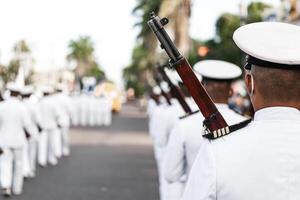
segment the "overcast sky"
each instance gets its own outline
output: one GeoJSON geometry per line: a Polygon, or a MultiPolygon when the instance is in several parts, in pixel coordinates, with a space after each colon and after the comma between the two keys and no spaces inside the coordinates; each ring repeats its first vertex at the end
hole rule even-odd
{"type": "MultiPolygon", "coordinates": [[[[121,85],[121,69],[130,62],[131,51],[135,43],[135,38],[138,31],[132,27],[138,19],[131,15],[131,10],[136,5],[136,0],[0,0],[0,62],[6,64],[11,59],[13,46],[19,39],[25,39],[29,44],[32,49],[34,57],[36,61],[35,68],[38,70],[50,70],[54,68],[60,68],[66,65],[65,57],[68,52],[67,44],[70,39],[75,39],[82,35],[89,35],[95,43],[96,55],[97,59],[106,72],[109,78],[121,85]]],[[[192,37],[200,39],[206,39],[212,37],[214,33],[214,27],[215,21],[220,14],[224,12],[229,12],[238,13],[238,5],[241,0],[194,0],[192,13],[190,33],[192,37]]],[[[281,1],[277,0],[262,0],[276,5],[281,1]]]]}

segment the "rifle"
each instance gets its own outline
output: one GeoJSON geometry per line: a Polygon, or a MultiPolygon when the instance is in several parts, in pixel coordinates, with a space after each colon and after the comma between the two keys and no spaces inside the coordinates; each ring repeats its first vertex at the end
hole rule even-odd
{"type": "Polygon", "coordinates": [[[203,122],[204,132],[211,137],[216,138],[230,133],[230,130],[225,120],[216,107],[214,103],[202,85],[197,78],[191,67],[186,59],[181,55],[176,47],[163,27],[170,21],[166,18],[161,19],[152,11],[149,22],[147,22],[149,26],[161,44],[161,48],[165,50],[170,59],[169,62],[170,67],[174,67],[196,103],[205,119],[203,122]]]}
{"type": "MultiPolygon", "coordinates": [[[[185,113],[185,117],[190,115],[194,113],[191,109],[190,107],[185,100],[184,95],[180,89],[175,85],[173,83],[168,76],[165,70],[165,66],[159,65],[158,63],[157,70],[158,72],[161,76],[163,80],[167,82],[170,88],[172,95],[177,99],[185,113]]],[[[197,110],[196,112],[198,112],[197,110]]]]}

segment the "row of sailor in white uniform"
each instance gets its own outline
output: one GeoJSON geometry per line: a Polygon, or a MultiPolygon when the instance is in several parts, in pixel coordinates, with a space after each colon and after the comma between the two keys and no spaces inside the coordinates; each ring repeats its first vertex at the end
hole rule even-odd
{"type": "MultiPolygon", "coordinates": [[[[160,95],[161,89],[168,93],[168,91],[162,83],[161,87],[157,86],[153,88],[153,94],[154,98],[149,100],[148,106],[149,124],[149,132],[153,139],[154,143],[154,152],[157,163],[159,178],[160,200],[177,200],[181,199],[188,177],[190,171],[199,149],[202,143],[202,123],[204,118],[200,112],[181,119],[178,119],[185,114],[177,100],[172,99],[172,105],[168,105],[160,95]]],[[[227,62],[215,60],[209,60],[197,63],[194,67],[195,73],[197,73],[199,79],[204,85],[221,113],[230,125],[243,121],[245,118],[229,108],[227,104],[229,96],[231,81],[241,76],[241,71],[239,67],[227,62]]],[[[196,104],[190,97],[186,97],[187,102],[194,112],[198,110],[196,104]]],[[[177,76],[168,75],[172,78],[174,83],[179,81],[177,76]]]]}
{"type": "Polygon", "coordinates": [[[46,86],[40,88],[43,96],[39,98],[34,94],[35,92],[31,86],[20,87],[14,83],[7,84],[8,94],[0,104],[0,147],[2,151],[0,158],[0,182],[3,195],[8,196],[12,194],[19,195],[22,193],[24,178],[34,178],[36,174],[36,167],[38,163],[42,167],[49,165],[56,165],[59,159],[70,154],[69,141],[69,131],[72,108],[72,104],[69,96],[64,92],[62,87],[58,87],[55,92],[53,88],[46,86]]]}
{"type": "Polygon", "coordinates": [[[104,96],[96,96],[87,92],[85,92],[79,95],[73,95],[72,98],[73,108],[72,121],[72,125],[77,126],[110,126],[112,121],[112,101],[108,98],[104,96]]]}
{"type": "Polygon", "coordinates": [[[107,126],[111,125],[112,112],[111,109],[111,101],[105,97],[97,97],[91,94],[85,93],[79,95],[69,96],[66,87],[60,83],[55,89],[50,86],[41,86],[36,92],[32,86],[19,87],[16,83],[9,83],[7,86],[7,91],[5,99],[0,104],[0,147],[3,152],[0,158],[0,183],[4,195],[9,196],[12,194],[18,195],[22,193],[23,183],[23,178],[34,178],[36,174],[36,165],[43,167],[50,165],[57,165],[59,159],[70,154],[69,141],[69,129],[71,124],[75,126],[107,126]]]}
{"type": "MultiPolygon", "coordinates": [[[[251,121],[247,120],[235,131],[227,135],[217,136],[213,135],[210,139],[201,137],[201,126],[203,117],[199,114],[175,122],[173,131],[166,133],[171,129],[168,121],[174,118],[165,116],[170,108],[161,109],[167,106],[162,104],[150,111],[150,130],[155,142],[155,148],[160,150],[157,155],[160,175],[169,185],[161,191],[161,199],[177,199],[178,195],[170,198],[169,195],[177,195],[179,190],[172,190],[171,185],[182,181],[186,183],[184,192],[179,195],[181,200],[267,200],[300,199],[300,105],[300,42],[299,38],[300,32],[300,26],[276,22],[259,22],[240,27],[233,34],[234,43],[246,54],[246,61],[244,79],[254,110],[254,115],[251,121]],[[169,140],[160,143],[158,139],[163,137],[156,133],[168,135],[169,140]],[[161,110],[160,115],[156,114],[157,108],[161,110]],[[168,124],[169,128],[165,129],[164,124],[168,124]],[[164,131],[160,133],[160,126],[164,131]]],[[[220,102],[216,101],[214,95],[211,95],[228,124],[234,124],[240,118],[220,102]]],[[[199,71],[204,76],[211,74],[213,66],[203,71],[199,63],[199,70],[195,65],[195,71],[199,71]]],[[[203,82],[209,93],[211,85],[203,82]]],[[[227,70],[222,75],[230,74],[227,70]]],[[[217,71],[223,71],[220,66],[217,71]]],[[[178,115],[179,111],[172,115],[178,115]]]]}

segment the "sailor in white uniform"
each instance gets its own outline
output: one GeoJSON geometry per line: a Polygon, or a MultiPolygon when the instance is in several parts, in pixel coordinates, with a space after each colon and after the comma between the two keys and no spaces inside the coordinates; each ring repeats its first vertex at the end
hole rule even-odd
{"type": "MultiPolygon", "coordinates": [[[[183,177],[187,178],[190,170],[203,140],[202,137],[202,130],[203,128],[202,123],[204,118],[200,112],[199,112],[181,119],[177,122],[172,131],[170,137],[166,150],[166,154],[164,162],[163,171],[164,176],[169,183],[186,181],[183,177]]],[[[244,117],[231,110],[227,105],[230,94],[230,86],[232,81],[240,77],[242,73],[241,69],[235,65],[224,61],[214,60],[199,61],[194,67],[195,72],[199,75],[200,79],[206,87],[208,94],[210,94],[218,109],[230,125],[246,120],[244,117]]],[[[196,103],[193,104],[193,110],[197,109],[196,103]]]]}
{"type": "Polygon", "coordinates": [[[147,114],[149,118],[150,120],[151,118],[151,116],[153,112],[156,108],[156,107],[160,105],[160,101],[161,89],[160,90],[159,86],[154,86],[152,89],[152,93],[150,95],[151,98],[148,101],[147,110],[147,114]]]}
{"type": "Polygon", "coordinates": [[[42,114],[41,121],[41,126],[43,130],[44,134],[43,132],[44,137],[42,137],[42,141],[40,141],[39,150],[40,155],[39,160],[40,165],[45,166],[46,166],[47,162],[52,165],[56,165],[58,161],[57,159],[59,155],[57,143],[57,134],[59,131],[58,127],[59,128],[62,116],[56,101],[54,97],[53,96],[53,92],[54,92],[53,88],[49,86],[45,86],[44,88],[43,86],[44,97],[40,102],[40,109],[42,114]]]}
{"type": "Polygon", "coordinates": [[[300,140],[300,81],[300,27],[288,24],[275,22],[261,22],[243,26],[235,31],[233,38],[238,47],[247,54],[245,82],[255,111],[254,120],[244,127],[220,138],[216,135],[210,134],[204,136],[211,139],[205,139],[200,149],[191,171],[186,189],[183,196],[183,200],[215,200],[265,200],[300,199],[300,150],[299,146],[300,140]]]}
{"type": "MultiPolygon", "coordinates": [[[[178,194],[174,193],[168,193],[169,188],[177,188],[173,191],[177,191],[182,187],[182,183],[176,183],[171,185],[167,183],[163,176],[162,169],[162,164],[165,157],[165,150],[168,143],[170,133],[172,129],[175,124],[179,119],[179,117],[184,115],[184,111],[180,106],[177,100],[171,98],[171,105],[164,103],[156,107],[151,116],[149,123],[149,132],[153,139],[154,145],[154,154],[156,159],[159,177],[160,200],[164,200],[173,199],[177,198],[178,194]]],[[[167,95],[171,91],[166,82],[162,82],[160,87],[167,95]]]]}
{"type": "Polygon", "coordinates": [[[3,150],[3,153],[0,158],[0,168],[1,172],[0,176],[1,184],[2,189],[5,196],[10,196],[12,193],[18,195],[22,194],[23,182],[23,148],[26,142],[26,137],[30,137],[29,133],[33,131],[29,120],[29,116],[24,106],[20,100],[20,94],[21,88],[14,83],[7,83],[7,89],[10,90],[10,97],[4,101],[0,103],[0,146],[3,150]]]}
{"type": "Polygon", "coordinates": [[[34,88],[31,86],[25,86],[22,90],[22,96],[23,102],[30,117],[30,122],[32,126],[32,129],[31,136],[28,141],[28,148],[26,153],[25,158],[28,157],[28,165],[29,163],[28,169],[25,170],[25,172],[24,176],[27,177],[31,178],[35,177],[37,152],[38,146],[38,142],[39,132],[41,120],[41,114],[39,110],[38,104],[32,99],[30,99],[31,96],[34,92],[34,88]],[[29,170],[28,172],[26,171],[29,170]]]}
{"type": "Polygon", "coordinates": [[[55,100],[56,100],[60,110],[61,115],[61,119],[59,123],[60,125],[60,133],[61,138],[59,138],[61,141],[61,145],[62,155],[67,157],[70,153],[69,142],[69,130],[72,116],[74,111],[73,112],[72,102],[70,98],[67,93],[67,89],[65,85],[61,84],[58,84],[56,88],[55,100]]]}
{"type": "Polygon", "coordinates": [[[88,96],[87,92],[83,92],[80,96],[79,98],[80,98],[79,100],[80,104],[79,103],[80,110],[79,108],[80,112],[79,111],[80,124],[82,126],[86,126],[88,125],[89,113],[89,94],[88,96]]]}
{"type": "Polygon", "coordinates": [[[108,127],[109,126],[111,125],[112,121],[112,100],[108,98],[104,98],[103,101],[104,99],[104,108],[103,106],[104,113],[104,117],[103,122],[104,126],[108,127]]]}

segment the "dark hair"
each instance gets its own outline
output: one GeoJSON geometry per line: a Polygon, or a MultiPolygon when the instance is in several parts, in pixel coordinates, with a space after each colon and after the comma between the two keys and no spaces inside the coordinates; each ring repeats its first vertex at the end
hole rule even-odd
{"type": "Polygon", "coordinates": [[[269,102],[300,102],[300,70],[274,68],[270,68],[254,66],[251,71],[254,76],[254,81],[255,79],[257,89],[265,100],[269,102]]]}

